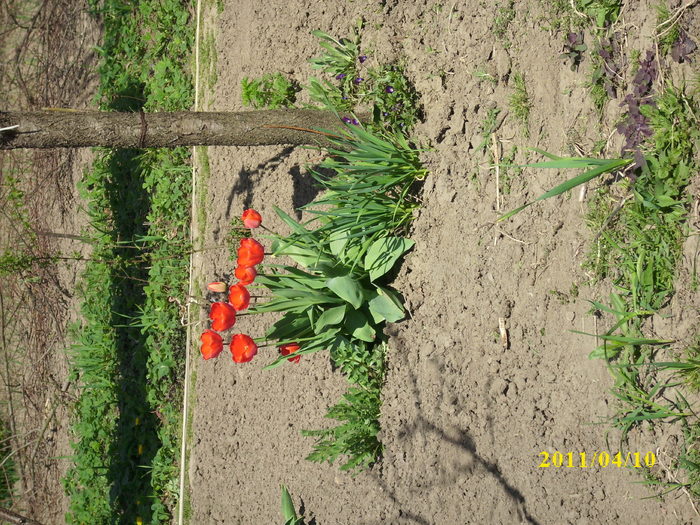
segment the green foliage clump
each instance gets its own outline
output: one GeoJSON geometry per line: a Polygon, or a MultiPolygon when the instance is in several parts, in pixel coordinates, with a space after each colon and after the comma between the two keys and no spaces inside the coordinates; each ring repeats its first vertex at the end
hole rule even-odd
{"type": "Polygon", "coordinates": [[[368,57],[360,54],[360,41],[357,35],[352,39],[336,39],[319,31],[313,33],[323,40],[322,45],[327,52],[318,57],[312,58],[310,62],[313,68],[318,69],[332,76],[333,81],[311,77],[306,88],[311,99],[322,108],[339,113],[350,113],[364,110],[371,111],[373,117],[372,128],[407,133],[412,127],[421,115],[419,97],[400,64],[389,64],[373,65],[368,57]]]}
{"type": "Polygon", "coordinates": [[[296,93],[301,89],[296,82],[290,80],[280,73],[268,74],[256,79],[244,78],[241,83],[243,104],[257,109],[264,108],[275,109],[293,107],[296,100],[296,93]]]}
{"type": "MultiPolygon", "coordinates": [[[[333,81],[311,78],[307,89],[312,100],[323,108],[344,116],[347,126],[340,130],[323,130],[336,145],[328,150],[329,156],[312,175],[324,191],[320,197],[301,209],[312,217],[301,224],[277,208],[277,214],[292,232],[285,236],[274,235],[273,255],[290,258],[295,265],[268,265],[269,271],[259,274],[256,281],[271,292],[270,299],[251,308],[250,312],[280,312],[283,316],[266,332],[265,339],[279,345],[297,343],[301,348],[293,354],[297,356],[330,349],[332,364],[344,374],[352,386],[340,402],[329,409],[327,417],[341,423],[333,428],[303,431],[305,435],[315,437],[314,451],[307,460],[333,462],[343,455],[347,460],[342,469],[365,468],[377,461],[381,453],[381,444],[378,439],[381,388],[384,380],[386,346],[383,331],[384,323],[400,321],[405,316],[401,296],[385,284],[403,256],[414,244],[405,235],[417,203],[410,190],[426,173],[420,162],[419,151],[411,146],[405,136],[419,115],[418,96],[399,65],[364,65],[369,58],[360,55],[359,39],[337,39],[317,30],[324,53],[311,60],[312,67],[333,76],[333,81]],[[365,126],[356,121],[352,112],[370,107],[374,120],[365,126]]],[[[268,368],[285,364],[290,357],[280,355],[268,368]]],[[[233,246],[239,236],[233,234],[233,246]]]]}
{"type": "Polygon", "coordinates": [[[514,116],[520,121],[526,138],[529,137],[529,117],[532,104],[529,98],[524,78],[522,74],[515,72],[513,75],[513,90],[509,99],[509,107],[514,116]]]}
{"type": "Polygon", "coordinates": [[[604,28],[617,21],[621,8],[621,0],[576,0],[577,8],[594,20],[598,28],[604,28]]]}
{"type": "Polygon", "coordinates": [[[307,458],[311,461],[322,462],[327,461],[332,463],[342,455],[349,457],[348,461],[340,467],[341,471],[356,468],[367,468],[377,461],[381,455],[382,447],[377,437],[380,428],[378,420],[381,402],[378,390],[367,390],[359,388],[350,388],[348,392],[343,396],[343,400],[329,409],[326,417],[344,423],[333,428],[320,430],[303,431],[304,435],[317,438],[315,449],[307,458]]]}

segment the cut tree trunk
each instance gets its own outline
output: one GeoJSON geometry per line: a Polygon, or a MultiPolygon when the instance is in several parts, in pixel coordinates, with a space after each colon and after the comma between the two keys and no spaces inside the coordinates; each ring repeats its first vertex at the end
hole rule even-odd
{"type": "Polygon", "coordinates": [[[27,112],[0,112],[0,149],[33,148],[70,148],[98,146],[116,148],[141,148],[210,145],[232,146],[289,145],[309,145],[330,146],[329,138],[342,124],[338,117],[331,112],[304,109],[268,110],[241,112],[173,112],[151,113],[133,112],[127,113],[86,110],[55,109],[27,112]]]}

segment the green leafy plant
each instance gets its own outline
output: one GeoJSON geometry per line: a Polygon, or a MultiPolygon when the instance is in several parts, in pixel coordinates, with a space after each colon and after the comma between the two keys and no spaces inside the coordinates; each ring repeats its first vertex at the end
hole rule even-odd
{"type": "Polygon", "coordinates": [[[343,38],[337,39],[326,33],[320,30],[316,30],[311,33],[320,40],[320,46],[325,50],[321,56],[310,59],[311,67],[333,75],[350,75],[354,72],[359,54],[359,34],[357,32],[354,39],[343,38]]]}
{"type": "MultiPolygon", "coordinates": [[[[327,52],[321,56],[310,60],[313,68],[319,69],[333,76],[334,83],[326,79],[310,78],[307,88],[310,98],[325,109],[341,113],[353,112],[357,108],[369,108],[373,117],[372,128],[399,131],[406,133],[418,119],[421,113],[418,94],[404,73],[404,68],[399,64],[367,65],[368,56],[359,54],[359,36],[353,40],[345,39],[336,40],[321,32],[313,32],[322,40],[321,44],[327,52]]],[[[352,117],[344,117],[347,124],[353,121],[352,117]]]]}
{"type": "Polygon", "coordinates": [[[301,90],[297,83],[287,78],[280,73],[268,74],[256,79],[243,78],[241,82],[242,94],[242,100],[244,105],[256,108],[266,108],[275,109],[285,107],[293,107],[296,100],[296,93],[301,90]]]}
{"type": "MultiPolygon", "coordinates": [[[[297,234],[291,242],[282,238],[273,242],[273,253],[278,256],[288,256],[304,269],[283,265],[272,267],[279,271],[258,276],[257,282],[267,287],[273,294],[270,300],[251,308],[250,313],[275,311],[284,313],[283,317],[273,325],[266,335],[266,339],[276,340],[280,345],[295,342],[303,345],[297,356],[350,343],[374,342],[381,324],[386,321],[395,322],[404,317],[403,309],[396,293],[373,282],[388,272],[403,254],[412,247],[413,242],[399,237],[382,237],[367,245],[362,263],[353,267],[330,252],[319,247],[306,229],[277,208],[278,214],[297,234]]],[[[269,367],[285,363],[286,356],[279,356],[269,367]]]]}
{"type": "Polygon", "coordinates": [[[576,0],[577,7],[594,20],[598,28],[603,28],[615,22],[619,15],[621,7],[621,0],[576,0]]]}
{"type": "Polygon", "coordinates": [[[341,455],[349,457],[347,462],[341,466],[341,470],[349,470],[355,468],[367,468],[377,461],[381,454],[382,446],[377,437],[380,427],[378,422],[380,402],[379,391],[374,389],[352,388],[343,396],[343,400],[329,409],[326,417],[343,423],[333,428],[320,430],[306,430],[301,433],[305,435],[317,438],[317,442],[312,453],[306,458],[312,461],[334,463],[341,455]]]}
{"type": "Polygon", "coordinates": [[[570,61],[570,68],[572,71],[576,71],[583,58],[584,54],[588,49],[588,47],[584,42],[584,37],[583,33],[576,33],[572,32],[567,35],[564,52],[562,56],[570,61]]]}

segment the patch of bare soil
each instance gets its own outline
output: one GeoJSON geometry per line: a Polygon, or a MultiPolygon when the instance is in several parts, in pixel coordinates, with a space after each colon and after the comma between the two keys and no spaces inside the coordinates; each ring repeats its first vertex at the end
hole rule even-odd
{"type": "MultiPolygon", "coordinates": [[[[251,364],[235,365],[223,354],[218,360],[196,362],[196,403],[189,477],[192,491],[192,523],[263,524],[279,522],[279,485],[284,484],[318,524],[570,523],[683,524],[697,519],[686,497],[678,492],[661,501],[652,498],[640,472],[622,468],[540,468],[542,452],[584,454],[615,450],[618,437],[599,424],[612,414],[611,378],[602,362],[587,360],[596,341],[571,331],[599,332],[586,300],[607,297],[608,291],[584,286],[589,279],[580,268],[591,236],[583,222],[588,200],[577,193],[545,202],[496,227],[492,223],[499,215],[543,193],[571,174],[528,170],[511,181],[509,194],[498,190],[490,151],[480,152],[481,128],[491,108],[507,110],[512,89],[507,80],[517,72],[523,74],[532,104],[529,140],[511,115],[496,133],[499,154],[532,146],[567,155],[574,141],[587,152],[612,129],[620,108],[611,101],[601,127],[585,86],[589,54],[576,74],[561,60],[562,37],[543,31],[543,2],[515,2],[515,17],[508,32],[509,48],[493,33],[498,4],[490,2],[371,1],[333,2],[292,1],[232,2],[208,23],[216,36],[218,81],[209,106],[215,110],[240,110],[240,79],[282,70],[304,84],[312,71],[306,60],[320,52],[312,29],[347,37],[358,18],[364,17],[363,48],[375,61],[402,60],[421,95],[426,117],[414,136],[432,148],[424,157],[430,172],[422,190],[423,205],[410,234],[416,243],[393,286],[404,293],[411,318],[390,327],[389,375],[383,394],[382,420],[383,462],[354,478],[329,465],[306,462],[313,440],[300,436],[300,430],[325,427],[324,413],[345,392],[345,380],[330,370],[327,354],[313,354],[297,364],[261,371],[273,357],[267,348],[251,364]],[[487,72],[496,82],[477,79],[475,71],[487,72]],[[501,340],[499,322],[508,331],[508,344],[501,340]]],[[[283,231],[271,208],[275,205],[289,212],[313,198],[314,190],[304,166],[317,160],[308,149],[267,148],[209,148],[211,175],[205,207],[208,220],[204,245],[222,245],[231,220],[249,205],[261,211],[269,228],[283,231]]],[[[625,2],[623,25],[630,49],[649,50],[656,18],[653,1],[625,2]]],[[[199,283],[228,277],[234,268],[223,250],[205,253],[198,262],[199,283]]],[[[632,436],[633,451],[659,453],[659,436],[641,431],[632,436]]],[[[271,321],[259,316],[239,320],[239,329],[257,338],[271,321]]],[[[620,141],[612,139],[607,154],[617,155],[620,141]]],[[[689,321],[698,314],[681,305],[689,321]]],[[[678,299],[698,301],[682,291],[678,299]]],[[[519,152],[516,163],[528,158],[519,152]]]]}
{"type": "MultiPolygon", "coordinates": [[[[81,263],[66,261],[48,265],[36,264],[15,275],[1,277],[3,338],[0,367],[3,416],[11,425],[14,456],[20,476],[12,506],[14,511],[45,523],[62,523],[68,504],[60,481],[70,463],[68,406],[76,394],[68,379],[67,352],[69,341],[66,326],[76,318],[78,303],[74,296],[76,282],[81,270],[81,263]]],[[[51,0],[35,4],[10,0],[2,3],[0,47],[2,54],[1,82],[4,95],[0,109],[38,109],[44,107],[87,107],[95,89],[97,58],[93,49],[99,38],[99,26],[88,13],[87,2],[51,0]]],[[[26,197],[27,224],[23,225],[13,213],[4,191],[0,205],[0,251],[23,251],[39,259],[56,254],[88,256],[87,247],[69,236],[80,234],[86,222],[75,184],[91,161],[91,152],[74,150],[28,151],[0,152],[0,167],[3,184],[8,176],[16,178],[26,197]],[[28,229],[34,232],[37,241],[28,236],[28,229]]]]}

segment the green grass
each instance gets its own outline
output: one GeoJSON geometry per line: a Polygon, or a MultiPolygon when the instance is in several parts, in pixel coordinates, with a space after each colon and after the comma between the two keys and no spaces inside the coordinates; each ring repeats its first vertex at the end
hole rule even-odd
{"type": "Polygon", "coordinates": [[[202,75],[204,80],[204,84],[208,90],[213,92],[215,86],[218,80],[217,67],[218,60],[216,50],[215,36],[213,31],[209,31],[205,38],[201,39],[200,48],[200,60],[202,75]]]}
{"type": "Polygon", "coordinates": [[[482,143],[477,148],[478,151],[485,152],[490,148],[493,134],[497,129],[499,122],[498,116],[501,112],[500,108],[495,107],[488,110],[487,115],[482,124],[481,129],[482,143]]]}
{"type": "Polygon", "coordinates": [[[9,426],[4,419],[0,419],[0,505],[6,508],[11,508],[13,503],[14,495],[14,485],[19,480],[13,455],[11,443],[10,439],[11,435],[9,426]]]}
{"type": "Polygon", "coordinates": [[[513,81],[512,92],[509,99],[509,107],[512,114],[520,123],[525,137],[529,138],[529,122],[530,110],[532,106],[527,90],[524,78],[522,74],[518,72],[514,72],[512,78],[513,81]]]}
{"type": "MultiPolygon", "coordinates": [[[[93,258],[87,265],[78,292],[82,301],[81,320],[72,327],[75,343],[71,351],[71,376],[80,386],[80,395],[73,412],[73,465],[63,481],[70,501],[67,523],[167,522],[178,497],[177,468],[185,333],[180,323],[181,309],[171,298],[186,297],[191,179],[188,149],[166,150],[101,150],[93,169],[85,175],[80,187],[92,225],[86,234],[93,246],[93,258]]],[[[188,3],[169,0],[138,2],[110,1],[92,4],[104,21],[104,41],[101,47],[99,103],[103,110],[146,111],[189,109],[193,96],[188,60],[193,39],[188,3]]]]}
{"type": "Polygon", "coordinates": [[[493,21],[493,27],[492,32],[499,40],[503,40],[505,46],[509,47],[509,43],[506,37],[510,24],[515,18],[515,8],[514,10],[515,0],[506,0],[501,4],[499,5],[496,11],[496,15],[493,21]]]}

